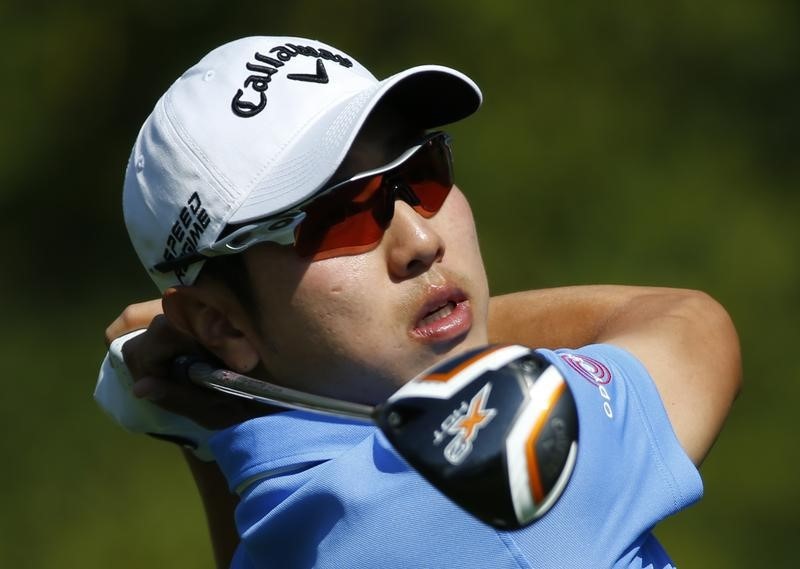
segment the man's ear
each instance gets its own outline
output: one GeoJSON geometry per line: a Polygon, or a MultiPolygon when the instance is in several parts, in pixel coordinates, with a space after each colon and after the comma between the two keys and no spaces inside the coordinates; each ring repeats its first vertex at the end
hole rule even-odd
{"type": "Polygon", "coordinates": [[[218,357],[229,369],[242,373],[248,373],[258,365],[260,357],[257,347],[257,339],[249,320],[240,306],[219,292],[205,287],[192,286],[171,287],[163,293],[162,302],[164,313],[172,326],[192,337],[204,347],[218,357]]]}

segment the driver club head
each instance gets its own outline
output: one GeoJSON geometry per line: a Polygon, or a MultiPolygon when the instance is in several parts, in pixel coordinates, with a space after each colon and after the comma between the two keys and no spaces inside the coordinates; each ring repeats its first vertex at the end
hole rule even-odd
{"type": "Polygon", "coordinates": [[[516,529],[530,524],[547,512],[563,493],[576,462],[578,435],[578,416],[571,390],[557,368],[531,349],[520,345],[496,345],[475,349],[440,363],[417,376],[376,409],[373,418],[400,455],[442,493],[465,510],[484,522],[501,529],[516,529]]]}

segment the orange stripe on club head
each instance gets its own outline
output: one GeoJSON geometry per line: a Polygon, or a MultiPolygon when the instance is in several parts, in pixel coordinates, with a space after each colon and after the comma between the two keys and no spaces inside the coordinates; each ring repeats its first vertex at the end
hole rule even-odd
{"type": "Polygon", "coordinates": [[[465,360],[455,367],[440,373],[431,373],[422,378],[423,381],[446,382],[448,381],[457,375],[463,370],[485,356],[498,350],[506,347],[510,344],[501,344],[482,351],[474,356],[465,360]]]}
{"type": "Polygon", "coordinates": [[[548,400],[544,410],[541,412],[526,441],[525,446],[529,479],[529,484],[534,498],[534,502],[537,506],[541,503],[545,496],[539,471],[535,448],[538,437],[550,412],[566,388],[566,382],[563,382],[553,391],[548,400]]]}

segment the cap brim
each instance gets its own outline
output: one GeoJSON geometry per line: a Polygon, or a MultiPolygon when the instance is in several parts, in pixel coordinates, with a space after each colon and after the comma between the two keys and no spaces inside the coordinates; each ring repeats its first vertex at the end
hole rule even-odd
{"type": "Polygon", "coordinates": [[[482,94],[476,83],[459,71],[438,65],[426,65],[411,68],[379,82],[367,89],[350,95],[319,116],[276,161],[287,165],[280,170],[268,172],[228,220],[228,224],[245,222],[275,214],[306,200],[320,189],[341,164],[366,120],[376,108],[389,104],[406,119],[422,129],[430,129],[458,121],[474,113],[482,104],[482,94]]]}
{"type": "Polygon", "coordinates": [[[422,128],[432,128],[456,122],[474,113],[482,104],[482,95],[480,89],[469,77],[455,70],[441,66],[427,65],[412,68],[392,76],[381,82],[381,88],[371,102],[364,119],[380,104],[388,103],[392,105],[408,118],[417,121],[422,128]]]}

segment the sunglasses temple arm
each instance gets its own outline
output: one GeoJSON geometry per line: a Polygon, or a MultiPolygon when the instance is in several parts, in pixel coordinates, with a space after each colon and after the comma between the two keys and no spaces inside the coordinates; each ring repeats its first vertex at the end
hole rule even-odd
{"type": "Polygon", "coordinates": [[[313,394],[284,387],[236,373],[226,369],[216,367],[207,362],[186,356],[176,358],[173,364],[173,374],[180,378],[185,378],[198,385],[218,391],[269,405],[277,406],[288,409],[308,411],[330,416],[352,418],[371,422],[375,407],[313,394]]]}
{"type": "Polygon", "coordinates": [[[270,229],[260,224],[251,224],[240,229],[211,245],[193,253],[160,262],[152,267],[158,271],[164,273],[172,271],[212,257],[239,253],[245,249],[259,242],[270,241],[284,245],[291,244],[293,240],[293,230],[305,216],[301,211],[289,222],[278,229],[270,229]],[[235,244],[243,235],[248,237],[243,243],[235,244]]]}
{"type": "Polygon", "coordinates": [[[198,252],[196,252],[190,255],[183,256],[160,262],[153,266],[154,269],[162,273],[167,273],[203,260],[207,258],[206,256],[198,252]]]}

